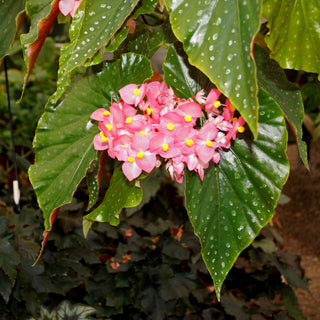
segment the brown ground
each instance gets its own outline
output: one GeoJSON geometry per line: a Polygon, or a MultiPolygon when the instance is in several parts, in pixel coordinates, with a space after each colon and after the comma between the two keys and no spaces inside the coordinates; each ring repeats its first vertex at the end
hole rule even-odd
{"type": "Polygon", "coordinates": [[[301,308],[308,320],[320,320],[320,141],[311,145],[310,162],[310,172],[300,163],[299,163],[295,145],[289,146],[288,153],[291,164],[291,172],[288,180],[282,192],[291,198],[291,199],[286,205],[279,205],[276,211],[280,222],[278,230],[284,240],[285,250],[296,254],[301,257],[301,263],[306,275],[310,280],[308,285],[312,295],[301,289],[297,289],[297,294],[301,308]]]}

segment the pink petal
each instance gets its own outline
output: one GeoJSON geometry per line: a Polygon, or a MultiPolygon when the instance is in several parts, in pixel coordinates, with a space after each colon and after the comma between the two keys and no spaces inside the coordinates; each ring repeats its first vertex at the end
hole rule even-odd
{"type": "Polygon", "coordinates": [[[136,160],[138,166],[143,170],[149,173],[150,172],[155,168],[156,162],[156,158],[155,154],[148,152],[147,151],[144,155],[144,157],[140,159],[138,157],[136,160]]]}
{"type": "Polygon", "coordinates": [[[104,150],[108,149],[109,145],[108,147],[108,142],[103,142],[102,143],[100,134],[96,134],[94,138],[94,148],[97,150],[104,150]]]}
{"type": "Polygon", "coordinates": [[[73,18],[77,10],[80,5],[82,0],[76,0],[73,8],[70,13],[70,16],[73,18]]]}
{"type": "Polygon", "coordinates": [[[96,110],[90,115],[91,119],[99,121],[104,121],[105,117],[104,112],[107,111],[105,108],[100,108],[96,110]]]}
{"type": "Polygon", "coordinates": [[[202,116],[201,107],[200,105],[194,102],[186,102],[179,106],[179,110],[180,110],[184,113],[193,117],[198,118],[202,116]]]}
{"type": "Polygon", "coordinates": [[[75,4],[75,0],[60,0],[59,5],[59,9],[63,15],[67,16],[72,10],[75,4]]]}
{"type": "Polygon", "coordinates": [[[124,174],[130,182],[136,178],[141,174],[142,170],[137,164],[135,161],[133,162],[124,162],[122,166],[122,169],[124,174]]]}
{"type": "Polygon", "coordinates": [[[138,87],[136,84],[129,84],[119,90],[119,93],[121,98],[124,102],[132,105],[135,103],[136,95],[134,94],[134,90],[139,88],[138,87]]]}

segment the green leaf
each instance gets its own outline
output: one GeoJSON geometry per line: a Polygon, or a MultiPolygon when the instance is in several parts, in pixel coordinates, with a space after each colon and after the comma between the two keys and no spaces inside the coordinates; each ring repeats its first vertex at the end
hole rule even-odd
{"type": "Polygon", "coordinates": [[[163,65],[164,75],[164,80],[166,84],[175,90],[175,94],[181,98],[188,99],[193,96],[204,87],[208,85],[208,79],[198,70],[194,67],[190,66],[185,55],[182,55],[182,53],[177,51],[174,46],[170,46],[168,50],[166,58],[163,65]]]}
{"type": "Polygon", "coordinates": [[[287,120],[291,125],[295,132],[297,138],[297,142],[301,159],[307,168],[309,168],[306,144],[302,139],[303,134],[302,129],[304,114],[304,107],[300,90],[297,85],[287,80],[287,78],[283,70],[275,60],[269,58],[269,53],[265,50],[258,46],[255,46],[254,51],[257,67],[257,73],[259,85],[274,99],[281,108],[287,120]]]}
{"type": "Polygon", "coordinates": [[[17,273],[17,269],[18,265],[20,262],[20,257],[14,247],[9,240],[5,238],[1,238],[3,239],[0,239],[0,267],[9,278],[12,284],[14,284],[16,279],[17,273]]]}
{"type": "Polygon", "coordinates": [[[191,64],[201,70],[236,107],[240,111],[256,138],[257,134],[258,110],[256,71],[255,65],[251,55],[251,47],[253,38],[260,26],[260,0],[244,1],[234,0],[230,1],[218,0],[195,1],[185,0],[165,0],[169,12],[172,28],[176,36],[183,44],[191,64]]]}
{"type": "Polygon", "coordinates": [[[272,218],[282,187],[286,180],[289,172],[289,165],[286,155],[287,134],[282,112],[273,100],[262,89],[259,93],[260,108],[259,117],[259,134],[257,140],[253,141],[249,138],[237,138],[234,144],[228,152],[221,152],[221,160],[218,165],[210,167],[206,172],[202,183],[196,174],[187,174],[186,195],[186,206],[192,223],[201,242],[203,258],[213,279],[217,295],[219,299],[222,284],[227,274],[240,253],[250,244],[262,228],[272,218]]]}
{"type": "Polygon", "coordinates": [[[90,209],[96,202],[98,198],[99,192],[99,181],[98,177],[99,169],[99,162],[96,160],[92,162],[90,167],[87,172],[86,176],[86,180],[89,194],[89,200],[88,204],[87,209],[90,209]]]}
{"type": "Polygon", "coordinates": [[[141,83],[152,74],[150,63],[145,57],[133,54],[126,54],[116,61],[105,64],[99,73],[84,77],[73,85],[63,101],[57,104],[50,100],[47,105],[45,112],[39,121],[34,140],[35,156],[35,163],[29,168],[29,176],[36,193],[39,205],[44,215],[46,231],[51,229],[50,218],[53,211],[63,205],[72,201],[72,196],[93,160],[97,158],[93,143],[94,134],[98,133],[98,129],[90,120],[90,115],[98,108],[109,106],[112,96],[114,100],[119,99],[118,90],[129,83],[141,83]]]}
{"type": "Polygon", "coordinates": [[[116,167],[111,180],[110,185],[106,193],[102,204],[92,212],[85,216],[84,219],[91,221],[103,222],[107,222],[113,225],[118,225],[120,221],[119,220],[119,216],[122,209],[128,207],[135,207],[141,202],[142,198],[142,189],[134,184],[137,182],[135,181],[130,182],[124,175],[120,168],[116,167]]]}
{"type": "Polygon", "coordinates": [[[112,37],[122,25],[126,19],[137,5],[138,0],[129,0],[125,1],[119,0],[88,0],[81,3],[71,25],[69,34],[70,38],[70,43],[63,45],[61,49],[61,54],[59,64],[57,90],[53,98],[57,101],[61,96],[66,88],[70,83],[70,78],[71,72],[79,67],[84,65],[86,61],[91,60],[100,49],[108,44],[112,37]]]}
{"type": "Polygon", "coordinates": [[[266,37],[266,41],[272,53],[272,57],[279,63],[282,68],[302,70],[315,73],[320,73],[320,32],[319,23],[320,19],[319,0],[289,0],[291,1],[263,0],[262,16],[268,20],[268,26],[270,32],[266,37]]]}
{"type": "Polygon", "coordinates": [[[25,0],[18,0],[14,1],[0,1],[0,28],[1,32],[0,37],[0,60],[9,53],[14,37],[16,30],[16,18],[20,12],[24,9],[25,4],[25,0]]]}
{"type": "Polygon", "coordinates": [[[8,303],[12,290],[13,285],[12,284],[9,277],[0,269],[0,281],[1,285],[0,290],[0,294],[3,298],[6,303],[8,303]]]}

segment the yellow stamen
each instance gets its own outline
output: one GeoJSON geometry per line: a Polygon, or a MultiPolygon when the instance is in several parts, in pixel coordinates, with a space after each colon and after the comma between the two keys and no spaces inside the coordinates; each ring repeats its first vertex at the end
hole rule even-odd
{"type": "Polygon", "coordinates": [[[106,109],[103,113],[104,116],[108,116],[110,113],[111,112],[107,110],[106,109]]]}
{"type": "Polygon", "coordinates": [[[206,141],[206,145],[209,147],[212,147],[213,146],[213,142],[209,140],[210,141],[206,141]]]}
{"type": "Polygon", "coordinates": [[[132,121],[133,120],[132,117],[127,117],[126,120],[125,120],[127,124],[130,124],[132,121]]]}
{"type": "Polygon", "coordinates": [[[189,147],[193,146],[193,140],[192,139],[188,139],[187,141],[186,139],[186,143],[189,147]]]}
{"type": "Polygon", "coordinates": [[[245,130],[246,129],[242,126],[239,126],[238,131],[239,133],[243,133],[245,130]]]}
{"type": "Polygon", "coordinates": [[[175,126],[173,124],[169,123],[167,124],[167,128],[170,132],[171,131],[173,130],[175,126]]]}
{"type": "Polygon", "coordinates": [[[145,131],[142,130],[139,132],[140,134],[145,136],[145,131]]]}
{"type": "Polygon", "coordinates": [[[138,158],[141,159],[144,157],[144,153],[143,152],[139,152],[137,155],[138,158]]]}
{"type": "Polygon", "coordinates": [[[189,123],[190,122],[192,121],[192,117],[190,115],[186,115],[184,118],[185,122],[189,123]]]}
{"type": "Polygon", "coordinates": [[[104,142],[108,141],[108,139],[104,134],[102,131],[100,133],[101,141],[104,142]]]}
{"type": "Polygon", "coordinates": [[[135,160],[134,158],[129,156],[128,159],[129,162],[133,163],[135,160]]]}
{"type": "Polygon", "coordinates": [[[213,105],[215,108],[219,108],[221,106],[221,102],[219,101],[214,101],[213,105]]]}
{"type": "Polygon", "coordinates": [[[138,96],[139,94],[139,89],[136,88],[136,90],[135,88],[133,92],[135,96],[138,96]]]}
{"type": "Polygon", "coordinates": [[[168,151],[169,147],[169,145],[167,144],[163,144],[162,148],[164,152],[165,150],[165,152],[168,151]]]}
{"type": "Polygon", "coordinates": [[[110,130],[111,132],[112,127],[111,124],[106,124],[105,126],[109,132],[110,130]]]}
{"type": "Polygon", "coordinates": [[[147,107],[146,112],[147,110],[148,115],[151,115],[152,111],[150,107],[147,107]]]}
{"type": "Polygon", "coordinates": [[[232,120],[232,122],[235,122],[237,119],[237,117],[233,117],[232,120]]]}
{"type": "Polygon", "coordinates": [[[233,112],[236,110],[235,106],[231,105],[229,108],[230,111],[233,112]]]}

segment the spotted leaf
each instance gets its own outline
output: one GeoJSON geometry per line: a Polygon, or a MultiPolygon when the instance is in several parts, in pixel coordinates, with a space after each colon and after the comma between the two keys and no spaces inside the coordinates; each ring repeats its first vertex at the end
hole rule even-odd
{"type": "Polygon", "coordinates": [[[70,83],[70,78],[71,72],[92,59],[100,49],[108,44],[112,37],[120,28],[124,22],[137,5],[140,0],[86,0],[81,3],[73,20],[70,29],[70,42],[62,46],[59,64],[57,90],[55,94],[52,98],[56,101],[60,98],[66,88],[70,83]]]}
{"type": "Polygon", "coordinates": [[[202,248],[202,256],[213,279],[217,296],[219,298],[223,281],[240,253],[250,244],[260,231],[272,218],[282,187],[286,180],[289,172],[289,166],[286,154],[287,132],[282,111],[266,92],[260,90],[259,95],[260,108],[259,115],[259,129],[258,138],[253,142],[251,137],[237,138],[230,150],[221,152],[221,160],[219,164],[211,167],[206,171],[203,182],[194,174],[187,175],[186,192],[186,206],[196,234],[200,237],[202,248]]]}
{"type": "Polygon", "coordinates": [[[118,60],[105,64],[101,72],[84,77],[73,85],[63,101],[57,104],[50,100],[43,115],[39,121],[34,140],[35,156],[35,163],[29,168],[29,176],[35,190],[40,207],[43,211],[45,222],[45,229],[50,230],[52,226],[50,222],[51,215],[62,205],[71,202],[73,194],[89,167],[91,162],[97,158],[93,143],[94,135],[99,132],[98,127],[91,123],[90,116],[95,109],[110,106],[111,94],[115,101],[118,97],[118,90],[129,83],[140,83],[152,75],[150,63],[145,57],[133,54],[125,54],[118,60]]]}
{"type": "Polygon", "coordinates": [[[286,1],[268,0],[264,0],[262,14],[268,21],[268,27],[270,31],[266,38],[266,42],[271,50],[272,57],[279,63],[282,68],[302,70],[315,73],[320,73],[320,29],[319,25],[320,17],[319,0],[292,0],[286,1]]]}
{"type": "Polygon", "coordinates": [[[197,1],[183,0],[165,0],[169,12],[171,25],[176,36],[182,43],[191,63],[203,72],[231,101],[241,113],[255,136],[257,135],[258,110],[256,70],[251,54],[251,49],[253,38],[260,27],[260,0],[233,0],[229,1],[219,0],[201,0],[197,1]]]}

